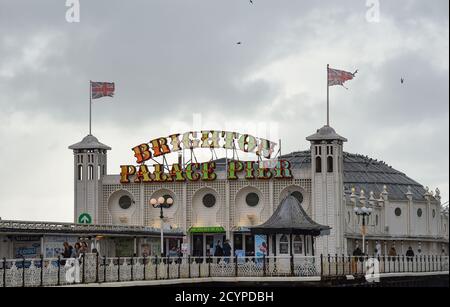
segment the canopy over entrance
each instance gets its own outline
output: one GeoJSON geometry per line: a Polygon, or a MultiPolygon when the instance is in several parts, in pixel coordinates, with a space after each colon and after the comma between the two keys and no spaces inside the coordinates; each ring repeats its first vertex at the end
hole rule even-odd
{"type": "Polygon", "coordinates": [[[250,227],[251,232],[254,234],[298,234],[316,236],[329,234],[331,227],[319,224],[313,221],[306,213],[297,199],[293,195],[289,195],[283,199],[278,207],[271,217],[264,223],[258,226],[250,227]]]}

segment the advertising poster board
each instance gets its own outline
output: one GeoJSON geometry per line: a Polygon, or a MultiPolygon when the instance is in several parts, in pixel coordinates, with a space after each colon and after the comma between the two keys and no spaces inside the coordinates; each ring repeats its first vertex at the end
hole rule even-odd
{"type": "Polygon", "coordinates": [[[257,260],[258,261],[262,261],[262,259],[265,254],[266,257],[268,252],[267,247],[267,236],[265,235],[255,235],[255,256],[257,260]]]}

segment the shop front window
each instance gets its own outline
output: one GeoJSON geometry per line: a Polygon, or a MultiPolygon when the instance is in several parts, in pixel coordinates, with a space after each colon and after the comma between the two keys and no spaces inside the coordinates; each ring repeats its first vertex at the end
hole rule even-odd
{"type": "Polygon", "coordinates": [[[288,254],[289,252],[289,246],[288,239],[286,235],[282,235],[280,238],[279,247],[280,254],[288,254]]]}
{"type": "Polygon", "coordinates": [[[203,255],[203,235],[194,235],[193,238],[193,256],[196,257],[202,257],[203,255]]]}
{"type": "Polygon", "coordinates": [[[246,235],[245,238],[245,255],[248,257],[254,256],[255,252],[255,247],[254,236],[252,235],[246,235]]]}
{"type": "Polygon", "coordinates": [[[242,234],[234,234],[234,241],[233,239],[234,250],[242,250],[243,248],[242,234]]]}
{"type": "Polygon", "coordinates": [[[300,235],[296,235],[294,238],[293,243],[293,249],[294,254],[302,254],[303,252],[303,243],[302,239],[300,235]]]}

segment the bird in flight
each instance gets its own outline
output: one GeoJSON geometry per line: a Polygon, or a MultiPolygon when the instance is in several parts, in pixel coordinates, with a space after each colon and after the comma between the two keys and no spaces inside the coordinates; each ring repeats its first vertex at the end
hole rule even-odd
{"type": "Polygon", "coordinates": [[[253,4],[253,1],[251,0],[248,1],[252,4],[253,4]]]}
{"type": "Polygon", "coordinates": [[[405,83],[404,82],[404,79],[402,77],[401,79],[401,84],[405,83]]]}
{"type": "Polygon", "coordinates": [[[240,41],[235,44],[240,45],[242,44],[242,43],[240,41]]]}

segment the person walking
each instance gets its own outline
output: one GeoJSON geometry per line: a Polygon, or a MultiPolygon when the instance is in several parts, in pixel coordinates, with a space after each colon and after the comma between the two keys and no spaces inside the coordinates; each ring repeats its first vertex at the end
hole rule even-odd
{"type": "Polygon", "coordinates": [[[223,254],[225,257],[225,259],[224,259],[226,263],[229,263],[231,254],[231,249],[232,249],[228,239],[224,242],[223,247],[223,254]]]}
{"type": "Polygon", "coordinates": [[[375,250],[375,255],[378,259],[381,255],[381,249],[382,249],[381,245],[379,241],[376,241],[375,250]]]}
{"type": "Polygon", "coordinates": [[[81,245],[78,241],[75,245],[74,249],[72,250],[70,258],[76,258],[78,259],[80,255],[81,245]]]}
{"type": "Polygon", "coordinates": [[[354,252],[353,250],[352,267],[352,272],[353,274],[357,273],[357,266],[358,258],[362,256],[363,254],[360,248],[358,243],[357,243],[354,252]]]}
{"type": "Polygon", "coordinates": [[[393,245],[389,251],[388,255],[389,257],[389,261],[394,261],[396,260],[397,254],[396,250],[394,246],[393,245]]]}
{"type": "Polygon", "coordinates": [[[64,249],[62,253],[61,254],[61,258],[62,256],[63,260],[61,260],[61,265],[63,265],[63,267],[66,263],[66,259],[70,258],[71,256],[73,247],[67,242],[64,242],[63,245],[64,249]]]}
{"type": "Polygon", "coordinates": [[[216,246],[215,245],[214,257],[218,257],[217,259],[217,263],[219,263],[221,258],[219,257],[222,257],[224,255],[220,240],[218,240],[216,246]]]}
{"type": "Polygon", "coordinates": [[[410,245],[406,253],[407,260],[408,262],[413,261],[414,256],[414,252],[411,246],[410,245]]]}

